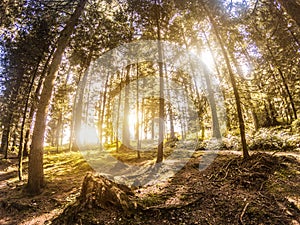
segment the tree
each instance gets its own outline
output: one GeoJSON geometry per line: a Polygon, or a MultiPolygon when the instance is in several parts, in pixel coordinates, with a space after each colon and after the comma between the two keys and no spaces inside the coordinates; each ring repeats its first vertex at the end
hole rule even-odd
{"type": "Polygon", "coordinates": [[[163,66],[163,62],[162,53],[163,55],[161,41],[162,40],[161,35],[161,21],[160,0],[159,1],[155,0],[156,16],[157,35],[158,47],[158,52],[159,78],[159,132],[157,156],[156,163],[159,163],[163,161],[163,155],[164,135],[164,119],[165,113],[164,86],[164,79],[163,66]]]}
{"type": "Polygon", "coordinates": [[[215,34],[222,50],[223,55],[228,69],[231,84],[233,88],[235,98],[237,110],[240,130],[241,143],[242,143],[243,156],[245,159],[249,158],[249,154],[247,145],[246,141],[245,128],[244,120],[242,112],[240,96],[237,88],[235,76],[232,70],[231,63],[225,48],[225,45],[218,31],[218,27],[212,16],[209,11],[205,6],[203,6],[209,18],[213,28],[215,34]]]}
{"type": "Polygon", "coordinates": [[[297,24],[300,28],[300,5],[298,1],[296,0],[277,0],[280,4],[297,24]]]}
{"type": "Polygon", "coordinates": [[[45,79],[43,89],[41,94],[40,101],[37,111],[35,124],[33,134],[29,160],[28,187],[29,193],[36,194],[40,193],[41,189],[44,185],[43,158],[43,148],[47,114],[55,79],[57,74],[57,71],[61,61],[63,53],[69,42],[71,35],[80,16],[84,9],[87,0],[80,0],[75,11],[70,18],[65,27],[61,32],[57,42],[57,47],[54,53],[52,61],[49,67],[48,73],[45,79]]]}

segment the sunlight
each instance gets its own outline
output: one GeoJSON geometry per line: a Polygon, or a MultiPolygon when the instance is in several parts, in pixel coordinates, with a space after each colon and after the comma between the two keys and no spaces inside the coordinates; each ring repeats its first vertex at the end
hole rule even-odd
{"type": "Polygon", "coordinates": [[[212,51],[210,51],[206,49],[201,50],[201,51],[196,48],[196,47],[194,47],[190,49],[190,52],[194,55],[200,55],[200,57],[202,61],[203,62],[204,62],[207,67],[211,69],[212,68],[215,66],[214,63],[214,58],[211,52],[212,51]]]}
{"type": "MultiPolygon", "coordinates": [[[[136,116],[136,111],[132,111],[128,116],[129,127],[130,137],[134,139],[136,130],[137,119],[136,116]]],[[[139,119],[139,124],[141,124],[142,118],[142,112],[139,111],[138,115],[139,119]]]]}
{"type": "Polygon", "coordinates": [[[135,136],[135,132],[136,120],[136,116],[135,112],[133,112],[129,114],[128,117],[129,128],[130,136],[131,138],[135,136]]]}
{"type": "Polygon", "coordinates": [[[71,131],[69,126],[68,125],[67,129],[64,130],[63,141],[62,143],[63,145],[69,143],[70,139],[71,131]]]}
{"type": "Polygon", "coordinates": [[[95,127],[90,126],[85,124],[83,124],[81,129],[79,133],[79,142],[81,145],[92,144],[98,144],[99,142],[98,134],[95,127]]]}
{"type": "Polygon", "coordinates": [[[202,61],[206,64],[209,69],[210,67],[210,69],[214,67],[214,60],[213,56],[209,50],[203,50],[201,53],[201,57],[202,61]]]}
{"type": "Polygon", "coordinates": [[[239,74],[245,79],[249,79],[249,80],[253,79],[253,74],[251,73],[252,71],[251,66],[245,63],[244,62],[241,66],[240,64],[240,67],[242,74],[239,74]]]}

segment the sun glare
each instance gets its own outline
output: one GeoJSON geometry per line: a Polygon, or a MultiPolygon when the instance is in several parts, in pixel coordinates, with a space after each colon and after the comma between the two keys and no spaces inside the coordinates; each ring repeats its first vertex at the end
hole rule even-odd
{"type": "MultiPolygon", "coordinates": [[[[136,129],[137,119],[136,115],[136,111],[131,112],[128,116],[129,128],[130,136],[133,138],[135,135],[136,129]]],[[[142,114],[140,111],[139,113],[139,123],[141,123],[142,118],[142,114]]]]}
{"type": "Polygon", "coordinates": [[[190,51],[193,55],[197,55],[200,56],[201,60],[204,62],[207,67],[211,69],[214,68],[215,64],[214,66],[214,58],[210,51],[206,49],[200,50],[202,51],[198,50],[195,46],[194,48],[191,48],[190,51]]]}
{"type": "Polygon", "coordinates": [[[206,50],[203,50],[201,53],[201,58],[202,60],[210,69],[214,67],[214,60],[213,56],[210,51],[206,50]]]}
{"type": "Polygon", "coordinates": [[[90,144],[95,144],[99,143],[99,140],[97,132],[95,127],[90,126],[86,125],[83,125],[83,126],[79,133],[79,143],[83,145],[90,144]]]}
{"type": "Polygon", "coordinates": [[[129,129],[130,135],[131,137],[134,136],[135,129],[136,123],[136,115],[133,113],[132,113],[128,115],[129,129]]]}

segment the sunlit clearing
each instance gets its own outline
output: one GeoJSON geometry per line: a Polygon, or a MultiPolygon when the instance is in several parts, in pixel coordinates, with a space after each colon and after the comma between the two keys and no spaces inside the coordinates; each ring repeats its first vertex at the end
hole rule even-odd
{"type": "Polygon", "coordinates": [[[79,133],[79,142],[81,145],[94,144],[98,144],[99,142],[98,134],[97,133],[96,128],[91,126],[85,125],[83,125],[79,133]]]}
{"type": "Polygon", "coordinates": [[[210,51],[206,50],[203,50],[201,53],[201,58],[203,62],[208,66],[206,67],[213,68],[214,66],[214,60],[213,56],[210,51]]]}

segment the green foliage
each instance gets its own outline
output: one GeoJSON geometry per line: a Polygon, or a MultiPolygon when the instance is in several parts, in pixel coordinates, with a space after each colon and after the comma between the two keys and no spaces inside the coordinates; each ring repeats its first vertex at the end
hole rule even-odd
{"type": "Polygon", "coordinates": [[[275,128],[269,129],[265,128],[261,128],[249,141],[249,148],[252,150],[274,150],[283,151],[294,150],[299,149],[300,145],[299,146],[300,140],[300,135],[294,134],[291,133],[285,130],[279,130],[275,128]]]}
{"type": "Polygon", "coordinates": [[[224,145],[226,149],[233,150],[237,150],[241,148],[240,142],[240,138],[239,135],[227,135],[227,137],[225,138],[223,138],[223,145],[224,145]]]}
{"type": "Polygon", "coordinates": [[[163,204],[167,198],[167,196],[161,195],[155,193],[151,193],[149,194],[145,197],[142,199],[141,200],[141,204],[146,207],[151,207],[151,206],[163,204]]]}
{"type": "Polygon", "coordinates": [[[296,119],[298,120],[293,121],[292,126],[291,124],[293,132],[295,132],[300,133],[300,119],[296,119]]]}

